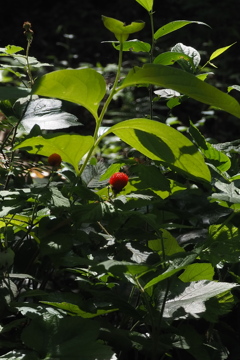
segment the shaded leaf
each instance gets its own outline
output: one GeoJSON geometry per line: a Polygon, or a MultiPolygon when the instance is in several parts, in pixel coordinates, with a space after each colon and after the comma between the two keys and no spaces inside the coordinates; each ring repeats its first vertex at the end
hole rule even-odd
{"type": "Polygon", "coordinates": [[[110,128],[104,135],[112,132],[119,137],[125,142],[133,147],[149,158],[155,160],[162,161],[185,173],[200,179],[208,181],[210,180],[210,173],[207,166],[205,164],[202,156],[189,139],[176,130],[164,124],[152,120],[140,119],[133,119],[131,120],[127,120],[117,124],[110,128]]]}
{"type": "Polygon", "coordinates": [[[99,325],[98,323],[77,317],[70,317],[60,318],[54,315],[51,315],[44,318],[43,317],[39,317],[33,320],[22,332],[22,340],[24,344],[38,353],[42,359],[55,359],[64,358],[70,360],[78,358],[89,360],[105,360],[111,358],[113,353],[110,347],[99,343],[97,340],[99,329],[99,325]]]}

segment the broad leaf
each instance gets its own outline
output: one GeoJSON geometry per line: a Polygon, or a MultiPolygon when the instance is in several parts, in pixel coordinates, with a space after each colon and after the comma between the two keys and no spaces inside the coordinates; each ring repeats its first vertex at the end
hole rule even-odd
{"type": "Polygon", "coordinates": [[[190,62],[187,60],[183,58],[181,58],[177,61],[178,63],[185,71],[194,72],[197,68],[201,60],[201,58],[199,52],[195,49],[193,47],[187,46],[181,43],[178,43],[170,50],[174,52],[174,53],[178,53],[187,55],[192,61],[190,62]]]}
{"type": "Polygon", "coordinates": [[[186,284],[182,286],[176,287],[174,289],[176,296],[168,300],[165,305],[164,314],[164,318],[171,318],[178,319],[190,317],[198,318],[202,314],[206,311],[205,301],[217,295],[228,291],[237,286],[237,284],[233,283],[220,282],[210,281],[204,281],[191,282],[190,284],[186,284]]]}
{"type": "Polygon", "coordinates": [[[94,141],[92,136],[71,135],[67,134],[61,135],[55,135],[49,134],[49,135],[33,137],[26,140],[19,144],[15,149],[23,149],[27,151],[32,154],[42,155],[47,157],[54,153],[56,153],[60,155],[63,161],[67,162],[73,166],[77,173],[79,169],[79,163],[84,155],[87,153],[92,146],[94,141]]]}
{"type": "Polygon", "coordinates": [[[202,180],[210,181],[211,177],[208,168],[205,163],[202,156],[192,142],[179,132],[176,130],[164,124],[152,120],[140,119],[130,119],[117,124],[110,128],[104,135],[112,132],[119,137],[125,142],[146,156],[153,160],[163,161],[174,168],[184,172],[184,173],[202,180]]]}
{"type": "Polygon", "coordinates": [[[96,120],[98,119],[98,111],[99,105],[105,94],[106,90],[106,85],[103,76],[96,71],[90,68],[86,69],[73,70],[71,69],[54,71],[38,78],[33,87],[32,93],[46,97],[57,98],[79,104],[83,106],[90,111],[96,120]]]}
{"type": "Polygon", "coordinates": [[[126,87],[135,85],[144,84],[148,85],[151,84],[175,90],[192,98],[203,103],[222,109],[239,118],[240,116],[240,105],[236,99],[212,86],[202,81],[193,75],[185,71],[179,69],[158,64],[147,64],[142,67],[134,67],[128,74],[123,83],[119,86],[118,91],[126,87]]]}
{"type": "Polygon", "coordinates": [[[203,252],[201,256],[201,259],[211,261],[214,267],[219,263],[238,263],[240,256],[240,233],[238,228],[232,225],[211,225],[209,229],[209,239],[203,252]]]}
{"type": "Polygon", "coordinates": [[[207,263],[196,263],[192,264],[189,264],[186,268],[184,272],[179,276],[179,279],[184,282],[198,281],[201,280],[213,280],[214,273],[214,269],[212,265],[207,263]]]}
{"type": "Polygon", "coordinates": [[[155,64],[168,65],[172,65],[177,61],[181,59],[185,59],[183,60],[190,62],[188,63],[192,63],[192,58],[186,54],[178,52],[169,51],[169,52],[162,53],[157,56],[154,60],[153,63],[155,64]]]}
{"type": "Polygon", "coordinates": [[[206,159],[218,169],[221,171],[226,171],[230,168],[231,164],[230,158],[223,152],[220,151],[215,148],[212,144],[207,142],[204,137],[200,132],[198,128],[191,122],[190,123],[189,132],[196,144],[198,145],[206,159]]]}
{"type": "Polygon", "coordinates": [[[72,126],[78,126],[81,124],[77,121],[77,117],[72,114],[62,111],[62,101],[55,99],[45,99],[37,99],[32,101],[28,104],[27,109],[21,122],[21,124],[27,132],[30,132],[34,125],[39,125],[40,129],[49,130],[54,130],[71,127],[72,126]]]}
{"type": "Polygon", "coordinates": [[[101,360],[110,359],[113,354],[112,350],[107,346],[98,342],[97,339],[99,331],[99,324],[93,320],[83,319],[79,317],[70,317],[60,318],[54,315],[49,315],[44,317],[39,317],[31,321],[30,325],[25,328],[22,333],[22,341],[27,347],[36,351],[39,355],[41,359],[65,359],[72,360],[77,359],[94,360],[96,359],[101,360]]]}
{"type": "Polygon", "coordinates": [[[154,39],[156,40],[163,36],[168,34],[181,28],[187,25],[192,24],[197,24],[209,26],[203,22],[195,21],[177,20],[172,22],[171,22],[163,26],[156,31],[154,35],[154,39]]]}
{"type": "Polygon", "coordinates": [[[179,245],[177,241],[171,234],[171,233],[164,229],[161,229],[162,235],[162,239],[160,239],[150,240],[148,243],[149,248],[158,252],[162,254],[163,253],[162,244],[164,248],[164,253],[166,256],[170,256],[179,252],[184,252],[185,250],[179,245]]]}
{"type": "Polygon", "coordinates": [[[17,46],[13,45],[9,45],[4,48],[6,49],[2,49],[1,47],[0,51],[2,51],[6,53],[7,54],[11,55],[23,50],[24,50],[24,48],[17,46]]]}

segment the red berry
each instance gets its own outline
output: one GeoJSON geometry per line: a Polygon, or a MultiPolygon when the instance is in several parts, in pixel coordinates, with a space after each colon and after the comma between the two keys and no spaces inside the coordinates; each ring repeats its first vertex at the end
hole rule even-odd
{"type": "Polygon", "coordinates": [[[112,187],[113,191],[118,192],[120,192],[127,184],[129,179],[127,175],[126,174],[121,172],[117,172],[112,175],[109,180],[109,183],[112,187]]]}
{"type": "Polygon", "coordinates": [[[55,167],[59,167],[62,161],[62,159],[60,155],[56,153],[51,154],[48,158],[48,161],[49,165],[55,167]]]}

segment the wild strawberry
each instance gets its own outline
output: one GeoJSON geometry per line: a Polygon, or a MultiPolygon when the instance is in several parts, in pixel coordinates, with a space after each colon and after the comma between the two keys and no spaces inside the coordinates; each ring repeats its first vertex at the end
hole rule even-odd
{"type": "Polygon", "coordinates": [[[109,184],[111,185],[114,192],[117,193],[121,191],[127,184],[129,179],[127,175],[126,174],[121,172],[117,172],[112,175],[109,180],[109,184]]]}
{"type": "Polygon", "coordinates": [[[60,155],[56,153],[51,154],[48,158],[48,164],[51,166],[55,167],[59,167],[62,161],[62,159],[60,155]]]}

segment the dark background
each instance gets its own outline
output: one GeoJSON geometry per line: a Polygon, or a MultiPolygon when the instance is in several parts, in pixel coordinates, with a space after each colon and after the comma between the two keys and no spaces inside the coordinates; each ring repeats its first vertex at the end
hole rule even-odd
{"type": "MultiPolygon", "coordinates": [[[[22,25],[24,21],[31,21],[35,36],[31,51],[42,60],[46,60],[49,56],[53,55],[62,59],[66,59],[70,52],[79,56],[78,61],[83,62],[88,61],[93,63],[99,60],[107,62],[113,62],[110,47],[106,44],[101,44],[101,40],[109,40],[113,39],[112,35],[102,26],[101,15],[114,17],[125,22],[130,22],[136,20],[143,20],[147,22],[145,31],[136,35],[140,40],[143,35],[145,41],[149,31],[148,13],[135,0],[84,0],[52,1],[20,1],[17,6],[9,1],[4,2],[4,10],[2,9],[0,41],[0,47],[10,44],[25,47],[25,40],[23,34],[22,25]],[[74,35],[73,39],[65,38],[65,33],[74,35]]],[[[203,26],[191,25],[164,38],[162,46],[172,46],[178,41],[195,47],[199,50],[212,52],[217,48],[225,46],[240,40],[239,14],[240,5],[238,0],[204,0],[200,1],[196,0],[155,0],[154,6],[155,14],[155,30],[170,21],[177,20],[195,20],[206,22],[212,29],[203,26]]],[[[240,43],[238,44],[220,59],[227,71],[228,66],[239,68],[240,43]]]]}
{"type": "MultiPolygon", "coordinates": [[[[32,1],[27,0],[15,5],[9,1],[4,2],[4,10],[2,9],[0,40],[0,47],[4,47],[9,44],[21,46],[26,48],[26,40],[23,34],[22,24],[26,21],[31,22],[34,36],[30,54],[43,62],[48,62],[58,67],[71,67],[75,68],[86,62],[95,65],[99,63],[103,66],[117,62],[117,53],[110,44],[100,42],[107,40],[114,40],[113,36],[102,24],[101,15],[113,17],[128,23],[135,20],[142,20],[146,21],[145,29],[131,37],[150,42],[150,27],[148,13],[134,0],[94,0],[42,1],[38,0],[32,1]]],[[[194,47],[201,53],[202,58],[201,65],[205,63],[214,50],[238,42],[231,49],[212,62],[219,68],[213,69],[215,74],[211,82],[225,92],[228,85],[240,84],[240,30],[239,23],[240,5],[239,0],[193,0],[154,0],[154,13],[155,30],[167,23],[176,20],[195,20],[207,23],[211,28],[205,26],[192,24],[178,31],[163,37],[157,44],[159,52],[166,51],[178,42],[194,47]]],[[[209,121],[209,132],[217,136],[220,130],[219,141],[234,139],[240,137],[239,120],[222,112],[216,120],[209,121]]],[[[230,94],[239,99],[240,93],[234,91],[230,94]]],[[[135,56],[132,54],[125,54],[125,58],[129,56],[135,56]]],[[[195,119],[200,115],[196,114],[195,119]]]]}

